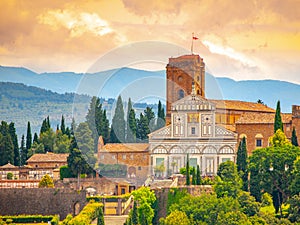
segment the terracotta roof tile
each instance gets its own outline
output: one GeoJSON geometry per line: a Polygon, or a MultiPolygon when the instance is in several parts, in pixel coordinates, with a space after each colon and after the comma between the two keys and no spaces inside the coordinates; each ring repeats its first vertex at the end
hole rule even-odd
{"type": "Polygon", "coordinates": [[[236,110],[251,111],[268,112],[272,113],[276,111],[274,109],[262,104],[258,103],[249,102],[234,100],[214,100],[210,99],[208,100],[216,104],[216,108],[219,109],[231,109],[236,110]]]}
{"type": "Polygon", "coordinates": [[[68,158],[69,154],[59,154],[51,153],[47,153],[45,154],[35,154],[30,157],[27,161],[28,162],[67,162],[67,156],[68,158]]]}
{"type": "Polygon", "coordinates": [[[12,163],[8,163],[2,166],[0,166],[0,168],[15,168],[17,167],[11,164],[12,163]]]}
{"type": "MultiPolygon", "coordinates": [[[[236,123],[237,124],[265,124],[274,123],[275,113],[245,113],[244,115],[243,113],[236,123]]],[[[281,114],[283,124],[284,123],[290,123],[292,119],[292,114],[281,114]]]]}
{"type": "Polygon", "coordinates": [[[124,143],[120,144],[116,143],[109,143],[105,145],[101,149],[100,151],[113,152],[143,152],[148,150],[149,144],[143,143],[124,143]]]}

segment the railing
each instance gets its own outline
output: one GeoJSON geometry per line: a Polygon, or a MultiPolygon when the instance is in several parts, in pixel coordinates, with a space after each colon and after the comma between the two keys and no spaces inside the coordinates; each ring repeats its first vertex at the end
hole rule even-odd
{"type": "Polygon", "coordinates": [[[133,201],[133,196],[131,195],[127,201],[125,203],[123,209],[122,207],[122,211],[121,214],[124,215],[126,211],[133,201]]]}

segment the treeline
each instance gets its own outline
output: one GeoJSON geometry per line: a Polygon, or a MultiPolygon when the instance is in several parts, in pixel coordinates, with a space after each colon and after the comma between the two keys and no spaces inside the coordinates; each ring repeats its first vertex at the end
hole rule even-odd
{"type": "Polygon", "coordinates": [[[163,127],[165,123],[165,114],[161,102],[158,103],[158,113],[156,118],[153,109],[147,106],[143,113],[140,113],[139,117],[136,117],[132,104],[131,99],[128,100],[126,116],[125,114],[121,96],[119,96],[116,104],[114,116],[112,120],[112,124],[110,124],[105,111],[102,106],[103,99],[96,97],[92,97],[86,118],[86,121],[76,125],[74,118],[70,127],[66,126],[64,117],[62,114],[60,124],[53,128],[50,121],[49,116],[43,120],[39,133],[32,134],[30,121],[27,124],[27,130],[26,135],[22,135],[20,146],[18,144],[18,140],[14,123],[1,122],[0,131],[0,166],[9,163],[17,166],[26,164],[27,159],[36,153],[44,153],[48,152],[59,153],[68,153],[75,154],[74,158],[82,154],[84,157],[83,161],[87,162],[93,169],[96,161],[94,154],[97,150],[99,136],[102,136],[105,143],[121,143],[128,142],[132,143],[141,142],[147,142],[148,134],[152,131],[163,127]],[[76,148],[78,152],[74,151],[76,148]]]}
{"type": "Polygon", "coordinates": [[[31,86],[30,87],[20,83],[2,82],[0,82],[0,101],[5,98],[9,100],[10,101],[26,101],[39,102],[43,102],[47,101],[48,102],[65,103],[69,103],[73,102],[75,96],[77,102],[86,102],[90,100],[90,96],[86,95],[79,95],[74,93],[70,93],[60,94],[47,90],[44,89],[31,86]]]}

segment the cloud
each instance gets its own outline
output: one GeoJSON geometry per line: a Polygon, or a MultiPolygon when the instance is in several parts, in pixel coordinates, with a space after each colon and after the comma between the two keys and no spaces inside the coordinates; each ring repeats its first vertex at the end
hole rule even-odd
{"type": "Polygon", "coordinates": [[[84,12],[78,13],[67,10],[53,10],[39,16],[39,22],[50,26],[54,29],[58,29],[59,27],[63,27],[69,30],[72,37],[76,37],[84,35],[86,33],[91,33],[97,36],[102,36],[110,33],[114,31],[109,27],[108,22],[102,19],[95,13],[90,13],[84,12]]]}

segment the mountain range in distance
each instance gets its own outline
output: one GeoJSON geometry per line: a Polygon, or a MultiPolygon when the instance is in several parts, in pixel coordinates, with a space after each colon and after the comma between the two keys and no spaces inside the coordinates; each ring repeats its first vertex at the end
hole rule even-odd
{"type": "MultiPolygon", "coordinates": [[[[160,100],[165,101],[166,85],[166,80],[165,71],[148,71],[129,68],[122,68],[94,73],[75,73],[71,72],[51,73],[43,73],[39,74],[25,68],[9,67],[0,66],[0,81],[5,82],[22,83],[26,85],[38,87],[58,93],[66,93],[86,94],[90,96],[97,96],[105,98],[116,98],[120,94],[124,101],[131,97],[134,102],[143,102],[156,103],[160,100]]],[[[300,105],[300,85],[288,82],[276,80],[254,80],[236,81],[232,79],[215,77],[213,75],[206,73],[206,98],[211,99],[239,100],[241,101],[256,102],[260,99],[267,105],[272,108],[276,108],[277,101],[280,100],[281,106],[281,111],[287,113],[291,112],[292,105],[300,105]]]]}

